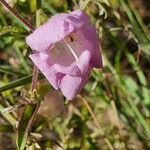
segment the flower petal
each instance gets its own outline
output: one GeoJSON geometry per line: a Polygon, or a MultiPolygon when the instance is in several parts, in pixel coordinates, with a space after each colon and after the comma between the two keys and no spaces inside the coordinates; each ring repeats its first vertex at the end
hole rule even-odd
{"type": "Polygon", "coordinates": [[[64,96],[68,98],[70,100],[72,100],[75,96],[76,94],[80,92],[80,91],[86,83],[88,79],[88,75],[80,77],[71,76],[69,75],[65,75],[64,78],[63,77],[60,84],[60,88],[64,96]]]}
{"type": "Polygon", "coordinates": [[[81,35],[82,33],[85,39],[84,43],[86,43],[86,44],[85,48],[86,46],[89,51],[90,49],[91,57],[91,62],[93,66],[94,67],[98,68],[102,68],[103,64],[102,66],[102,58],[100,46],[98,36],[97,36],[95,27],[90,24],[86,26],[83,26],[81,30],[81,35]]]}
{"type": "Polygon", "coordinates": [[[50,60],[48,55],[45,53],[36,52],[35,54],[30,54],[29,56],[34,63],[39,69],[40,67],[41,72],[47,72],[47,71],[53,64],[50,60]]]}
{"type": "Polygon", "coordinates": [[[52,64],[48,56],[48,55],[41,53],[35,53],[37,54],[32,54],[29,56],[34,63],[45,76],[47,79],[55,89],[59,89],[59,85],[60,81],[64,76],[65,75],[61,73],[56,71],[56,69],[53,64],[53,62],[52,64]]]}
{"type": "Polygon", "coordinates": [[[89,71],[92,67],[90,63],[91,57],[91,55],[89,51],[87,50],[85,50],[81,55],[79,58],[79,61],[76,61],[75,63],[79,68],[81,72],[82,76],[83,75],[87,74],[88,71],[89,73],[89,71]]]}
{"type": "Polygon", "coordinates": [[[64,96],[68,98],[70,100],[72,100],[78,92],[79,91],[82,80],[81,77],[73,77],[69,75],[65,75],[61,82],[60,87],[61,90],[64,96]]]}
{"type": "Polygon", "coordinates": [[[27,44],[34,50],[39,51],[45,51],[49,50],[52,45],[57,42],[63,39],[68,35],[73,32],[75,32],[85,24],[88,17],[83,11],[79,10],[77,10],[72,13],[68,14],[60,14],[56,15],[50,19],[43,25],[41,26],[32,33],[26,39],[27,44]]]}
{"type": "Polygon", "coordinates": [[[53,63],[47,54],[41,52],[37,52],[34,54],[32,54],[29,56],[34,63],[44,75],[54,88],[57,89],[59,88],[59,84],[62,77],[66,74],[68,74],[72,76],[80,76],[81,74],[81,72],[77,65],[74,65],[67,67],[60,66],[59,64],[55,64],[54,61],[53,63]]]}
{"type": "Polygon", "coordinates": [[[62,66],[58,64],[55,64],[55,68],[57,68],[57,72],[64,73],[62,74],[67,74],[73,76],[81,76],[86,74],[90,70],[92,66],[90,64],[91,55],[89,51],[87,50],[83,52],[79,58],[79,61],[76,61],[69,66],[67,67],[62,66]]]}
{"type": "Polygon", "coordinates": [[[37,29],[30,35],[26,39],[27,44],[33,49],[35,53],[30,55],[30,57],[34,63],[40,70],[45,76],[51,84],[55,89],[61,89],[64,95],[69,99],[73,99],[77,93],[81,90],[86,83],[90,72],[93,67],[100,68],[102,67],[102,60],[100,47],[98,38],[96,34],[96,28],[90,24],[88,16],[83,12],[78,10],[67,14],[62,14],[56,15],[50,19],[43,25],[37,29]]]}

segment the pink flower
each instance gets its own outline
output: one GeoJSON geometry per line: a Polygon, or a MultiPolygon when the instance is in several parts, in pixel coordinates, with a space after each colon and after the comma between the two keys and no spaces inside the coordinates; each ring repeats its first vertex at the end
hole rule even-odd
{"type": "Polygon", "coordinates": [[[89,18],[84,12],[80,10],[76,10],[68,14],[63,13],[54,16],[50,19],[43,25],[37,29],[31,34],[26,38],[26,43],[35,51],[29,56],[34,63],[46,77],[52,86],[56,89],[61,89],[62,93],[70,100],[74,98],[77,93],[81,90],[86,83],[90,72],[93,67],[102,68],[102,61],[98,37],[97,38],[95,27],[90,24],[89,18]]]}

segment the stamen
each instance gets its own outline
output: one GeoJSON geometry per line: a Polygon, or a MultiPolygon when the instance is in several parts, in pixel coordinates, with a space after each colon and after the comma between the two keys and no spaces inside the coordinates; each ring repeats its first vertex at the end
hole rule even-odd
{"type": "Polygon", "coordinates": [[[76,61],[79,61],[79,59],[75,52],[74,51],[71,46],[64,41],[64,43],[68,48],[74,57],[76,61]]]}

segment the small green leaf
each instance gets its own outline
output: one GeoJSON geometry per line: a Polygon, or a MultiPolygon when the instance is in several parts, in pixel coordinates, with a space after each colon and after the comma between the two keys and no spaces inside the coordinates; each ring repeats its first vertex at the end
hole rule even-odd
{"type": "Polygon", "coordinates": [[[37,9],[37,0],[29,0],[29,3],[31,12],[35,12],[37,9]]]}
{"type": "Polygon", "coordinates": [[[3,36],[7,34],[14,35],[23,35],[27,32],[25,30],[19,27],[15,26],[6,26],[1,28],[0,29],[0,36],[3,36]]]}
{"type": "Polygon", "coordinates": [[[15,118],[10,114],[6,113],[1,113],[1,111],[5,109],[4,108],[0,103],[0,113],[3,117],[4,118],[12,125],[15,126],[16,122],[15,118]]]}
{"type": "Polygon", "coordinates": [[[48,16],[41,10],[43,9],[40,9],[36,11],[36,27],[38,27],[45,23],[48,19],[48,16]]]}

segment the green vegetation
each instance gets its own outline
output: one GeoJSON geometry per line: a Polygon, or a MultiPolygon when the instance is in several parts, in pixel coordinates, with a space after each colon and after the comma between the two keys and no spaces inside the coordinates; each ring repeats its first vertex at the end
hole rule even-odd
{"type": "Polygon", "coordinates": [[[74,150],[78,149],[89,150],[105,150],[109,149],[113,150],[146,150],[150,149],[150,71],[150,36],[148,20],[146,5],[150,5],[147,1],[139,0],[140,5],[134,1],[126,0],[34,0],[7,0],[10,4],[20,15],[31,23],[35,28],[44,23],[49,17],[57,13],[65,12],[77,9],[83,9],[90,17],[92,23],[96,26],[102,48],[104,67],[102,70],[93,70],[87,84],[74,101],[66,101],[58,90],[58,93],[51,87],[46,79],[39,73],[36,91],[30,91],[30,87],[32,80],[33,65],[28,56],[31,52],[25,41],[25,37],[30,33],[29,29],[16,18],[7,9],[0,5],[0,113],[0,146],[5,150],[9,149],[13,150],[17,149],[21,150],[26,149],[31,150],[42,149],[61,149],[74,150]]]}

